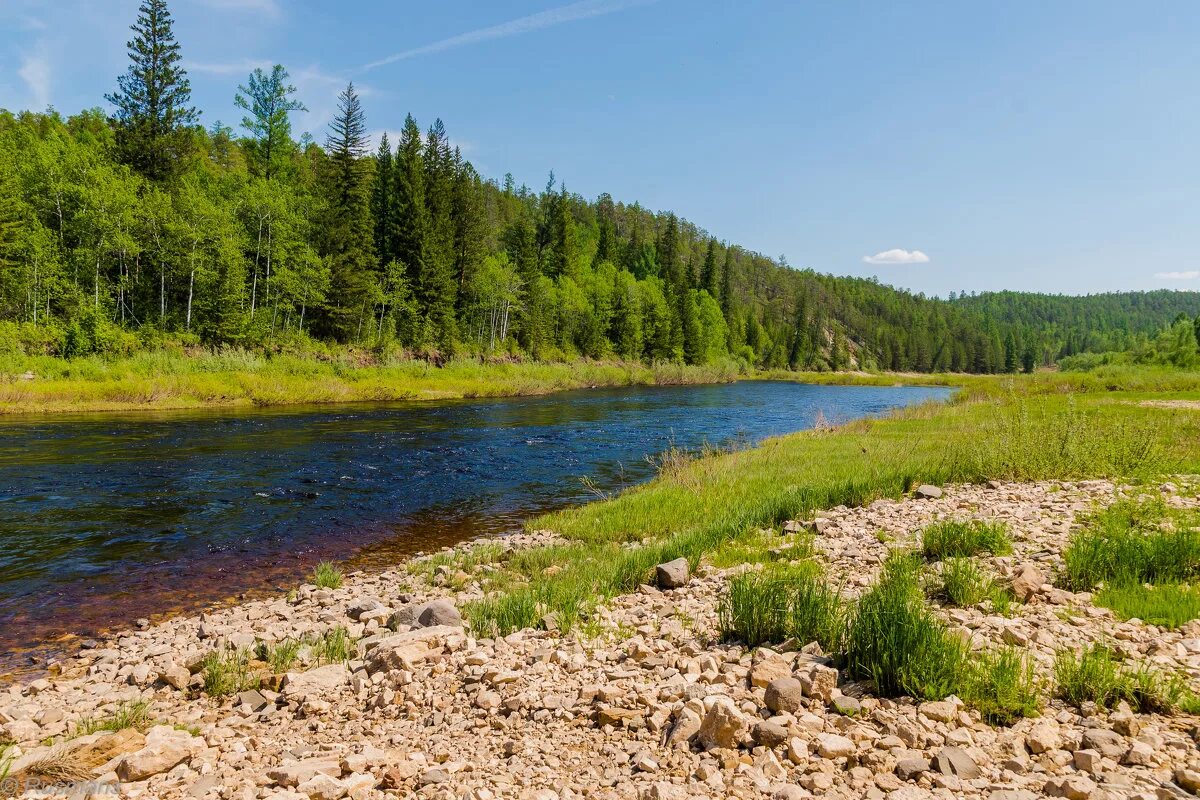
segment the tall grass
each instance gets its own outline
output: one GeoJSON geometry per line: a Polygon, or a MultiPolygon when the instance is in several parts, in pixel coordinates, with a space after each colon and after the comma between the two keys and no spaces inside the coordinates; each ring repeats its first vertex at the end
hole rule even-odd
{"type": "Polygon", "coordinates": [[[754,646],[765,643],[778,643],[792,638],[801,645],[816,641],[827,652],[835,652],[841,649],[845,632],[848,604],[841,599],[838,591],[823,580],[820,569],[813,563],[793,565],[776,564],[757,572],[745,572],[731,579],[728,590],[719,607],[720,626],[723,634],[754,646]]]}
{"type": "Polygon", "coordinates": [[[1104,708],[1111,708],[1124,700],[1134,709],[1141,712],[1170,712],[1180,705],[1190,693],[1184,683],[1176,676],[1166,676],[1145,665],[1128,665],[1123,663],[1114,650],[1104,644],[1095,644],[1081,651],[1063,650],[1057,654],[1055,663],[1056,695],[1067,702],[1076,705],[1091,701],[1104,708]]]}
{"type": "Polygon", "coordinates": [[[153,723],[153,719],[150,714],[150,705],[148,701],[141,700],[119,703],[115,709],[107,715],[95,717],[86,717],[79,720],[75,727],[73,732],[75,736],[84,736],[103,731],[118,731],[130,728],[141,730],[147,730],[153,723]]]}
{"type": "Polygon", "coordinates": [[[341,587],[344,577],[343,571],[334,562],[324,561],[318,564],[310,577],[311,582],[320,588],[336,589],[341,587]]]}
{"type": "Polygon", "coordinates": [[[1155,586],[1135,585],[1106,586],[1096,594],[1094,600],[1097,605],[1111,609],[1123,619],[1138,619],[1147,624],[1170,628],[1177,628],[1194,619],[1200,618],[1200,586],[1169,584],[1155,586]]]}
{"type": "Polygon", "coordinates": [[[1064,555],[1064,565],[1059,582],[1066,588],[1078,591],[1089,591],[1102,582],[1122,588],[1140,584],[1174,583],[1192,580],[1200,571],[1200,514],[1169,509],[1160,498],[1146,500],[1126,500],[1117,502],[1085,519],[1085,529],[1074,535],[1064,555]]]}
{"type": "Polygon", "coordinates": [[[922,547],[925,557],[932,560],[969,557],[984,553],[1003,555],[1010,553],[1012,548],[1006,527],[1002,522],[943,520],[931,524],[922,531],[922,547]]]}
{"type": "Polygon", "coordinates": [[[202,671],[204,692],[213,697],[229,696],[256,686],[257,682],[249,667],[249,652],[242,649],[237,650],[214,650],[205,657],[202,663],[202,671]]]}

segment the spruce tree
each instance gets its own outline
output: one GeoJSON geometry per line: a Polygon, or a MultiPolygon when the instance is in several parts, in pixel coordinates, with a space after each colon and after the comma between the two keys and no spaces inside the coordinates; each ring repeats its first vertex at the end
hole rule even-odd
{"type": "Polygon", "coordinates": [[[710,237],[700,276],[700,287],[706,291],[715,299],[719,298],[719,286],[716,262],[716,240],[710,237]]]}
{"type": "Polygon", "coordinates": [[[235,98],[235,105],[249,112],[240,125],[250,133],[253,139],[252,153],[260,173],[269,181],[279,170],[282,161],[292,147],[290,113],[308,110],[303,103],[293,97],[297,88],[290,84],[288,71],[281,64],[275,64],[268,76],[261,68],[256,68],[250,76],[246,85],[240,86],[235,98]]]}
{"type": "Polygon", "coordinates": [[[197,122],[200,113],[190,105],[190,83],[180,61],[180,46],[173,35],[171,15],[165,0],[142,0],[135,25],[130,26],[135,36],[126,44],[131,63],[126,74],[118,78],[118,89],[104,98],[116,107],[114,119],[118,152],[123,161],[151,180],[164,180],[174,175],[188,148],[190,132],[187,127],[197,122]]]}
{"type": "Polygon", "coordinates": [[[727,323],[732,327],[733,323],[732,314],[734,305],[733,300],[732,280],[733,268],[733,246],[726,248],[724,263],[721,278],[721,287],[718,300],[727,323]]]}
{"type": "Polygon", "coordinates": [[[385,131],[381,137],[380,145],[375,158],[376,164],[371,206],[374,228],[375,251],[381,263],[386,263],[394,258],[390,228],[392,214],[391,209],[394,194],[393,155],[388,136],[385,131]]]}

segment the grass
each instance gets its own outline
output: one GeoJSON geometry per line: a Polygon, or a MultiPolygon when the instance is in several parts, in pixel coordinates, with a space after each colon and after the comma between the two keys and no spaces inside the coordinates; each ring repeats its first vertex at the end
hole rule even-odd
{"type": "Polygon", "coordinates": [[[1114,650],[1104,644],[1095,644],[1083,651],[1063,650],[1057,654],[1055,664],[1056,696],[1073,705],[1092,702],[1104,708],[1113,708],[1123,700],[1138,712],[1169,712],[1184,706],[1189,707],[1196,705],[1196,700],[1183,681],[1175,676],[1165,676],[1146,665],[1130,665],[1123,663],[1114,650]]]}
{"type": "Polygon", "coordinates": [[[1086,518],[1084,530],[1074,535],[1064,555],[1064,565],[1059,582],[1066,588],[1076,591],[1089,591],[1102,583],[1122,587],[1141,584],[1177,583],[1192,580],[1200,571],[1200,512],[1170,509],[1161,498],[1118,501],[1086,518]]]}
{"type": "Polygon", "coordinates": [[[243,649],[237,650],[218,650],[210,652],[205,658],[202,664],[203,685],[205,693],[213,697],[223,697],[232,695],[255,687],[258,682],[249,667],[249,652],[243,649]]]}
{"type": "MultiPolygon", "coordinates": [[[[656,563],[683,556],[694,565],[708,556],[730,564],[739,549],[754,560],[773,560],[773,556],[755,543],[756,533],[837,505],[860,506],[882,497],[898,498],[920,483],[944,484],[989,479],[1077,479],[1099,477],[1146,478],[1167,473],[1200,471],[1200,416],[1190,411],[1119,402],[1099,391],[1075,398],[1053,393],[1059,385],[1037,376],[973,380],[954,402],[909,408],[880,419],[861,420],[827,430],[806,431],[766,441],[754,448],[670,462],[651,483],[627,489],[616,497],[536,518],[527,523],[530,530],[554,530],[569,543],[510,558],[503,567],[518,579],[465,609],[476,635],[505,635],[523,627],[535,627],[546,613],[553,612],[566,630],[591,606],[648,580],[656,563]]],[[[1061,379],[1067,390],[1078,385],[1074,378],[1061,379]]],[[[1190,385],[1200,389],[1200,375],[1190,385]]]]}
{"type": "Polygon", "coordinates": [[[977,653],[971,657],[963,684],[961,698],[970,706],[977,709],[984,720],[992,724],[1010,725],[1022,718],[1037,716],[1040,708],[1042,688],[1034,673],[1034,664],[1027,654],[1014,647],[1006,647],[994,651],[977,653]]]}
{"type": "Polygon", "coordinates": [[[981,554],[1004,555],[1013,551],[1005,524],[998,522],[985,522],[977,520],[943,520],[931,524],[922,531],[922,549],[926,559],[935,560],[969,557],[981,554]]]}
{"type": "Polygon", "coordinates": [[[1122,619],[1137,619],[1147,624],[1174,629],[1192,620],[1200,618],[1200,588],[1184,584],[1165,584],[1154,586],[1139,584],[1106,586],[1095,595],[1094,601],[1097,605],[1111,609],[1122,619]]]}
{"type": "Polygon", "coordinates": [[[971,558],[955,557],[944,560],[940,571],[931,582],[932,593],[951,607],[968,607],[977,605],[986,601],[991,601],[993,610],[1002,615],[1008,615],[1014,602],[1013,594],[989,575],[971,558]]]}
{"type": "Polygon", "coordinates": [[[688,384],[726,382],[737,378],[742,370],[733,359],[703,366],[579,360],[567,363],[548,363],[460,359],[437,368],[426,361],[385,358],[349,347],[310,354],[276,354],[229,348],[212,351],[153,350],[117,358],[95,356],[68,360],[54,357],[0,354],[0,413],[29,413],[264,406],[309,403],[373,402],[539,395],[571,389],[613,386],[688,384]],[[34,380],[14,380],[8,377],[33,372],[34,380]]]}
{"type": "Polygon", "coordinates": [[[742,564],[769,564],[781,561],[798,561],[812,558],[814,554],[813,541],[811,535],[783,538],[773,530],[763,530],[729,541],[714,551],[707,559],[709,563],[718,568],[726,568],[742,564]]]}
{"type": "Polygon", "coordinates": [[[119,703],[113,712],[107,715],[99,717],[86,717],[79,720],[74,729],[73,736],[84,736],[103,731],[117,731],[132,728],[144,731],[153,725],[154,721],[150,714],[150,705],[148,701],[140,700],[136,701],[119,703]]]}
{"type": "Polygon", "coordinates": [[[845,630],[848,604],[841,599],[839,592],[824,581],[819,568],[813,562],[796,565],[774,564],[760,571],[745,572],[731,579],[728,591],[718,608],[721,631],[728,638],[736,638],[751,646],[794,640],[802,646],[815,641],[827,652],[837,652],[842,646],[845,630]]]}
{"type": "Polygon", "coordinates": [[[344,578],[343,570],[333,562],[323,561],[316,566],[310,578],[311,582],[319,587],[329,589],[337,589],[342,585],[344,578]]]}
{"type": "Polygon", "coordinates": [[[256,652],[256,657],[260,660],[267,663],[272,673],[277,675],[289,672],[299,658],[303,642],[290,638],[274,643],[259,643],[256,652]]]}
{"type": "Polygon", "coordinates": [[[309,642],[309,652],[318,664],[340,663],[349,660],[357,651],[357,644],[350,636],[346,628],[341,626],[335,626],[309,642]]]}

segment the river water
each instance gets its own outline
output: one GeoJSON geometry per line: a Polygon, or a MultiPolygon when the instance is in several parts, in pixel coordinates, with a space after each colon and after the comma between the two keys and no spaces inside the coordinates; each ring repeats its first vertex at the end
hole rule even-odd
{"type": "Polygon", "coordinates": [[[655,471],[648,459],[667,449],[753,444],[765,438],[810,427],[820,416],[835,423],[949,395],[941,388],[816,386],[782,382],[741,382],[701,387],[648,387],[579,391],[534,398],[233,411],[108,414],[0,419],[0,667],[32,660],[27,649],[156,613],[186,609],[246,591],[291,587],[317,560],[354,558],[363,563],[383,563],[480,534],[503,534],[537,512],[593,499],[595,490],[613,490],[645,480],[655,471]]]}

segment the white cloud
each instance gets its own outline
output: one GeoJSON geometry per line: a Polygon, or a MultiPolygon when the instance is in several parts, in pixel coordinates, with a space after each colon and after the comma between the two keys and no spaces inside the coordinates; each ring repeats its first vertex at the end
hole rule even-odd
{"type": "Polygon", "coordinates": [[[18,75],[25,83],[31,100],[30,107],[39,111],[45,109],[50,103],[51,65],[44,44],[39,44],[37,50],[22,57],[21,65],[18,71],[18,75]]]}
{"type": "Polygon", "coordinates": [[[257,13],[273,16],[281,14],[281,9],[276,0],[197,0],[200,4],[213,9],[257,13]]]}
{"type": "Polygon", "coordinates": [[[396,53],[363,66],[361,70],[366,71],[389,64],[419,56],[432,54],[463,46],[524,34],[571,22],[584,20],[613,13],[632,7],[657,2],[657,0],[582,0],[574,3],[529,15],[496,25],[463,33],[428,44],[396,53]]]}
{"type": "Polygon", "coordinates": [[[1172,280],[1194,280],[1200,278],[1200,270],[1190,270],[1188,271],[1172,271],[1155,273],[1155,277],[1159,279],[1172,280]]]}
{"type": "Polygon", "coordinates": [[[928,263],[930,259],[927,254],[919,250],[908,250],[896,248],[880,252],[873,255],[863,257],[863,262],[868,264],[881,265],[928,263]]]}

